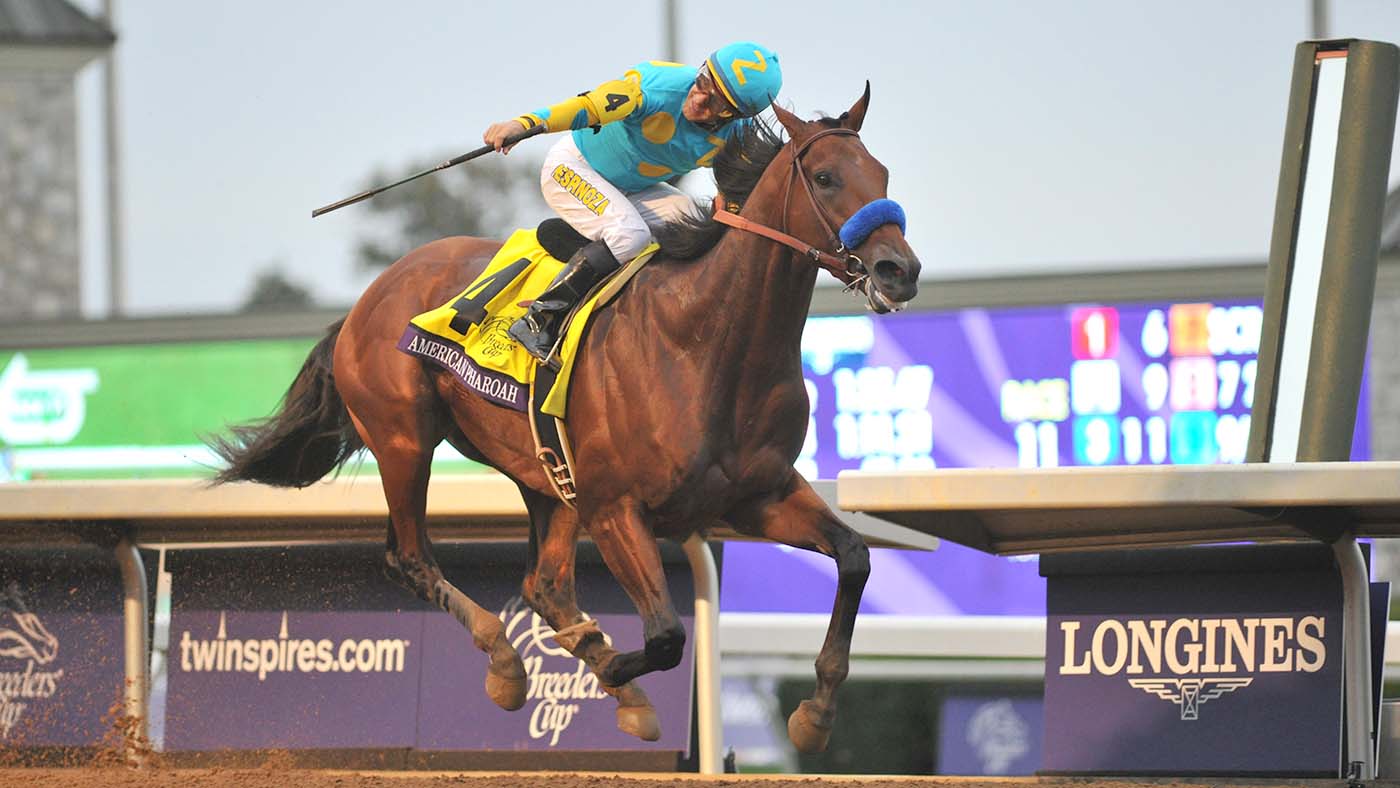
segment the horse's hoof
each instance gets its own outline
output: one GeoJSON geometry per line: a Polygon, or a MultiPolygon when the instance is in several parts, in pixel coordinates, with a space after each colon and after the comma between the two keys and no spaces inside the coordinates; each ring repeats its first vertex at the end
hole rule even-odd
{"type": "Polygon", "coordinates": [[[617,723],[619,730],[645,741],[656,741],[660,739],[661,731],[655,711],[650,705],[645,706],[618,706],[617,711],[617,723]]]}
{"type": "Polygon", "coordinates": [[[526,698],[526,682],[524,678],[518,678],[504,677],[488,671],[485,685],[487,694],[495,704],[505,710],[510,711],[518,710],[524,705],[526,698]]]}
{"type": "Polygon", "coordinates": [[[803,700],[790,716],[788,722],[788,735],[795,748],[800,752],[807,754],[825,752],[831,733],[831,726],[820,724],[818,715],[812,700],[803,700]]]}

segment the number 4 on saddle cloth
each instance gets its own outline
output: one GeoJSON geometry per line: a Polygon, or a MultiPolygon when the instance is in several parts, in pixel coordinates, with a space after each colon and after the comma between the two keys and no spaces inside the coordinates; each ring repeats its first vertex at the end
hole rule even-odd
{"type": "Polygon", "coordinates": [[[547,288],[573,250],[587,241],[558,219],[550,219],[536,229],[519,229],[508,239],[483,272],[464,291],[444,305],[413,317],[398,343],[398,349],[448,370],[469,390],[494,403],[520,411],[531,411],[537,457],[545,464],[561,498],[570,503],[574,495],[568,445],[563,429],[571,371],[591,314],[606,304],[660,247],[654,243],[597,288],[570,315],[556,353],[560,363],[558,372],[542,367],[506,331],[527,310],[525,305],[547,288]]]}

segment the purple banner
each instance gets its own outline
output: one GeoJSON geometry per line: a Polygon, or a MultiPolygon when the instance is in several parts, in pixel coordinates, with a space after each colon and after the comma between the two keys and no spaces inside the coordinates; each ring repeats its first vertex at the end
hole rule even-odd
{"type": "Polygon", "coordinates": [[[65,746],[98,746],[109,741],[124,684],[123,630],[121,613],[122,593],[119,571],[113,559],[95,550],[23,550],[8,547],[0,564],[0,747],[65,746]]]}
{"type": "MultiPolygon", "coordinates": [[[[469,634],[448,615],[431,615],[427,622],[424,661],[424,677],[431,677],[432,692],[424,691],[419,707],[417,748],[428,750],[482,750],[505,749],[610,750],[656,749],[682,751],[689,748],[690,679],[693,663],[690,641],[683,664],[667,674],[652,674],[638,680],[659,713],[663,738],[654,744],[643,743],[616,728],[616,701],[601,690],[594,675],[584,664],[554,642],[552,629],[527,607],[517,602],[503,611],[508,634],[524,662],[528,678],[526,706],[516,712],[505,712],[487,699],[481,689],[486,667],[486,658],[472,647],[469,634]]],[[[642,621],[634,614],[596,614],[601,628],[623,649],[637,648],[642,642],[642,621]]],[[[689,616],[685,621],[688,637],[694,634],[689,616]]],[[[603,579],[594,574],[589,583],[603,579]]]]}
{"type": "Polygon", "coordinates": [[[1255,546],[1107,554],[1090,559],[1095,566],[1061,569],[1047,558],[1048,596],[1045,696],[1045,770],[1056,773],[1336,775],[1340,756],[1342,652],[1341,584],[1327,548],[1255,546]]]}
{"type": "Polygon", "coordinates": [[[429,614],[421,612],[316,612],[292,609],[279,612],[255,612],[191,610],[172,617],[165,739],[166,750],[412,747],[414,743],[416,710],[421,673],[424,620],[429,614]]]}
{"type": "MultiPolygon", "coordinates": [[[[889,549],[871,549],[871,572],[859,607],[861,614],[952,615],[1043,615],[1045,610],[1045,582],[1034,557],[1004,558],[945,542],[935,552],[917,552],[889,549]]],[[[728,542],[724,546],[723,579],[721,586],[721,611],[789,613],[829,613],[837,584],[836,564],[828,555],[761,543],[728,542]]]]}
{"type": "MultiPolygon", "coordinates": [[[[680,667],[638,679],[659,713],[663,736],[656,742],[642,742],[616,729],[616,702],[601,691],[591,671],[553,642],[551,629],[519,601],[518,591],[525,562],[525,545],[435,545],[445,575],[481,604],[499,613],[528,673],[525,708],[510,713],[495,706],[483,691],[488,659],[473,644],[470,634],[449,615],[427,605],[385,578],[378,548],[310,548],[169,554],[166,562],[172,574],[172,605],[165,748],[172,751],[275,748],[414,748],[424,750],[639,750],[684,751],[688,749],[693,659],[690,647],[680,667]]],[[[577,570],[580,602],[622,652],[642,647],[642,625],[631,604],[590,546],[585,546],[577,570]]],[[[678,549],[666,567],[672,595],[690,633],[693,589],[678,549]]]]}
{"type": "Polygon", "coordinates": [[[950,695],[942,701],[939,719],[938,753],[936,773],[946,775],[989,776],[1031,775],[1041,764],[1043,703],[1040,697],[984,695],[950,695]]]}

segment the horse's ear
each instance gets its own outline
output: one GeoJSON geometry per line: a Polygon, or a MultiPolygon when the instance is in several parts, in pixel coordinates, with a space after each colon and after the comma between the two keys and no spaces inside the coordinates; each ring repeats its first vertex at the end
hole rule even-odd
{"type": "Polygon", "coordinates": [[[864,94],[855,103],[846,114],[843,123],[846,127],[858,132],[861,128],[867,110],[870,97],[870,84],[867,79],[864,94]]]}
{"type": "Polygon", "coordinates": [[[778,120],[787,131],[790,138],[794,140],[807,135],[807,124],[795,115],[781,107],[775,102],[771,106],[778,120]]]}

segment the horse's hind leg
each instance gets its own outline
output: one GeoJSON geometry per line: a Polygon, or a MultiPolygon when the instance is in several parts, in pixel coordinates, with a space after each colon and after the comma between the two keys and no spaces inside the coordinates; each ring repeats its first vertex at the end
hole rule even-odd
{"type": "Polygon", "coordinates": [[[850,645],[859,604],[870,569],[868,549],[860,536],[838,520],[825,503],[795,471],[786,488],[780,493],[748,502],[726,514],[724,519],[740,532],[761,536],[792,546],[823,553],[836,559],[838,573],[838,588],[826,637],[816,660],[816,687],[812,699],[803,701],[789,718],[788,730],[791,741],[802,752],[820,752],[826,748],[836,710],[836,691],[848,674],[850,645]]]}
{"type": "Polygon", "coordinates": [[[386,559],[393,576],[415,594],[449,612],[471,632],[475,646],[490,656],[486,685],[487,693],[496,704],[510,711],[522,707],[525,699],[525,672],[520,658],[509,642],[499,618],[476,603],[445,579],[431,552],[431,546],[425,525],[427,490],[433,449],[448,431],[431,405],[418,409],[398,409],[394,422],[386,419],[373,423],[358,417],[352,408],[351,415],[358,431],[378,460],[382,484],[390,513],[390,531],[386,559]]]}
{"type": "MultiPolygon", "coordinates": [[[[523,486],[521,490],[532,520],[529,563],[522,589],[524,600],[556,630],[555,640],[597,673],[601,665],[608,664],[617,653],[608,643],[595,621],[588,619],[577,607],[575,587],[576,547],[579,525],[576,513],[553,497],[541,495],[523,486]]],[[[617,725],[622,731],[647,741],[659,740],[660,728],[655,711],[642,689],[633,682],[628,682],[619,687],[600,686],[618,700],[617,725]]]]}

